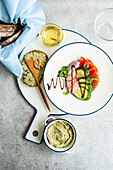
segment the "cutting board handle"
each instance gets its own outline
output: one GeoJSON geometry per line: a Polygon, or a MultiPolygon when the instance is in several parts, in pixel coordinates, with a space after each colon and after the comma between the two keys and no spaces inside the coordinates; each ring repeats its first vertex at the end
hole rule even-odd
{"type": "Polygon", "coordinates": [[[44,129],[45,125],[45,121],[48,115],[45,114],[45,117],[44,114],[38,113],[41,111],[36,110],[36,113],[28,130],[26,134],[25,139],[26,139],[32,142],[39,144],[41,143],[44,129]]]}

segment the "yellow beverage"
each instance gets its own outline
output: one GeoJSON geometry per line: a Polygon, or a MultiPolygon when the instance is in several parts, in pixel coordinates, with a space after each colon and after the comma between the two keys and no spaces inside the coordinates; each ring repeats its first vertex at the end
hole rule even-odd
{"type": "Polygon", "coordinates": [[[46,24],[45,26],[47,27],[42,27],[42,28],[39,34],[40,39],[43,44],[44,45],[50,47],[58,45],[62,40],[63,36],[63,33],[60,27],[54,24],[46,24]]]}

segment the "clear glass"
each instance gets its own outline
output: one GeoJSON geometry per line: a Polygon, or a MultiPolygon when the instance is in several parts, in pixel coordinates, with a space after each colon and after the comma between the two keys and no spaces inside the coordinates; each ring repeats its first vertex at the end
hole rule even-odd
{"type": "Polygon", "coordinates": [[[52,23],[47,23],[40,29],[39,34],[39,38],[41,42],[44,46],[51,47],[59,45],[62,41],[63,37],[63,32],[61,28],[57,25],[52,23]]]}
{"type": "Polygon", "coordinates": [[[97,36],[105,40],[109,41],[113,41],[113,8],[105,8],[107,9],[103,9],[96,17],[94,23],[94,31],[97,36]]]}

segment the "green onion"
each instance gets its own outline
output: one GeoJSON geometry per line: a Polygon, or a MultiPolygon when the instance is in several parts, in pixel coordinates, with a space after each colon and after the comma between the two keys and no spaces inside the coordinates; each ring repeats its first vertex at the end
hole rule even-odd
{"type": "Polygon", "coordinates": [[[89,68],[89,66],[90,65],[86,64],[85,68],[89,68]]]}
{"type": "Polygon", "coordinates": [[[63,92],[64,95],[68,95],[68,92],[63,92]]]}
{"type": "Polygon", "coordinates": [[[87,77],[89,76],[89,72],[85,67],[84,69],[86,78],[87,77]]]}
{"type": "Polygon", "coordinates": [[[94,81],[98,81],[97,78],[92,78],[93,81],[96,80],[94,81]]]}

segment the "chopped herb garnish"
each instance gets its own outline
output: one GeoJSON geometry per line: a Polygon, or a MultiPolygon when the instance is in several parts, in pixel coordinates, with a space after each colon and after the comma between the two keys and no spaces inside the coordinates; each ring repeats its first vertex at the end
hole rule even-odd
{"type": "Polygon", "coordinates": [[[68,95],[68,92],[63,92],[64,95],[68,95]]]}
{"type": "Polygon", "coordinates": [[[94,81],[93,80],[91,84],[94,85],[94,81]]]}
{"type": "Polygon", "coordinates": [[[58,75],[61,77],[65,77],[64,78],[68,76],[68,69],[69,71],[68,66],[64,66],[61,68],[62,69],[58,71],[58,75]]]}
{"type": "Polygon", "coordinates": [[[85,68],[89,68],[89,66],[90,65],[86,64],[85,68]]]}
{"type": "Polygon", "coordinates": [[[91,79],[92,81],[92,85],[94,85],[94,81],[98,81],[97,78],[93,78],[91,79]]]}
{"type": "Polygon", "coordinates": [[[89,72],[85,67],[84,69],[86,78],[87,77],[89,76],[89,72]]]}
{"type": "Polygon", "coordinates": [[[96,80],[94,81],[98,81],[97,78],[92,78],[93,81],[96,80]]]}

